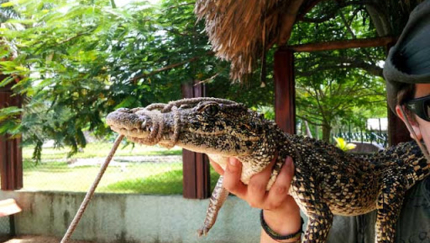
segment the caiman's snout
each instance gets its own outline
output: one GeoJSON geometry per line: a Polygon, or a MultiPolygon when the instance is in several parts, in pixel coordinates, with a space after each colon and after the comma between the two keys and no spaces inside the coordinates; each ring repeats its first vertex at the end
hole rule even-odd
{"type": "Polygon", "coordinates": [[[146,112],[142,109],[137,108],[135,109],[120,108],[115,111],[111,113],[107,116],[107,120],[106,123],[110,126],[112,130],[118,133],[129,137],[142,138],[146,138],[150,134],[153,129],[152,117],[144,113],[146,112]]]}

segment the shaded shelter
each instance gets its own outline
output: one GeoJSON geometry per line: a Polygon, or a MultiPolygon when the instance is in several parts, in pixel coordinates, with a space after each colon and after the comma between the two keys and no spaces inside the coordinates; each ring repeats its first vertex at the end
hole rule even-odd
{"type": "MultiPolygon", "coordinates": [[[[323,2],[328,2],[321,0],[228,0],[224,1],[212,0],[196,0],[195,12],[199,20],[205,21],[205,28],[216,56],[231,63],[230,76],[232,80],[242,82],[257,68],[261,67],[264,74],[265,70],[265,60],[266,52],[272,48],[277,48],[274,57],[275,120],[282,129],[289,133],[296,133],[294,57],[294,52],[307,52],[342,49],[348,48],[385,47],[387,54],[390,47],[394,45],[397,38],[407,21],[410,11],[423,0],[398,1],[394,0],[384,1],[375,0],[359,1],[333,0],[338,7],[319,20],[310,19],[306,16],[314,7],[323,2]],[[378,36],[364,39],[344,39],[315,43],[306,43],[298,45],[288,45],[295,24],[301,21],[321,21],[335,17],[340,9],[351,5],[355,5],[366,10],[369,14],[378,36]]],[[[410,140],[408,131],[404,124],[391,110],[387,109],[389,122],[388,135],[390,145],[410,140]]],[[[210,170],[205,166],[195,170],[193,176],[197,178],[207,178],[210,170]]],[[[208,188],[206,184],[196,184],[198,191],[204,191],[208,188]]],[[[204,192],[199,195],[210,195],[204,192]]],[[[188,187],[184,180],[184,188],[188,187]]]]}
{"type": "MultiPolygon", "coordinates": [[[[216,56],[231,62],[231,79],[243,82],[245,76],[252,73],[257,66],[257,62],[261,59],[261,66],[264,70],[265,54],[272,47],[278,48],[275,54],[275,105],[276,121],[284,130],[294,133],[294,128],[287,124],[295,124],[294,103],[294,52],[301,51],[307,52],[351,48],[384,46],[387,50],[395,43],[396,37],[401,31],[412,9],[422,1],[379,1],[375,0],[363,1],[351,1],[341,0],[333,1],[335,8],[319,20],[311,19],[306,15],[317,5],[328,1],[316,0],[254,0],[250,1],[244,0],[231,1],[197,0],[195,10],[197,16],[205,21],[205,27],[216,56]],[[343,39],[329,42],[309,43],[294,46],[288,45],[295,24],[301,21],[322,21],[336,16],[339,9],[353,5],[366,10],[370,17],[378,35],[368,39],[343,39]]],[[[389,116],[390,123],[389,132],[390,144],[396,144],[403,141],[410,140],[406,129],[402,123],[392,112],[389,116]]]]}

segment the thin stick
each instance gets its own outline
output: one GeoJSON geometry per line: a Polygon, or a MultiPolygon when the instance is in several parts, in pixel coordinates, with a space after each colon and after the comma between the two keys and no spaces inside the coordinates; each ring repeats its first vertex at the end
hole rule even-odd
{"type": "Polygon", "coordinates": [[[67,243],[70,238],[81,218],[93,195],[101,179],[118,147],[124,136],[123,135],[119,135],[115,141],[115,142],[112,148],[105,161],[102,165],[99,172],[90,188],[87,193],[76,214],[67,231],[62,239],[60,243],[67,243]]]}

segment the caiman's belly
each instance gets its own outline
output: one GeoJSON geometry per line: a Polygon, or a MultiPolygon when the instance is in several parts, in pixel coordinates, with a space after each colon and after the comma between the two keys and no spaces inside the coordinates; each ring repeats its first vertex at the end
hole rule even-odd
{"type": "MultiPolygon", "coordinates": [[[[244,184],[248,184],[251,177],[256,174],[260,172],[265,168],[263,165],[259,167],[257,166],[252,166],[252,163],[251,163],[244,158],[237,158],[242,164],[242,169],[241,180],[244,184]]],[[[207,154],[210,159],[221,166],[221,168],[225,170],[228,162],[228,157],[222,155],[212,154],[207,154]]],[[[269,190],[273,184],[276,179],[276,177],[278,173],[278,171],[273,171],[270,179],[267,185],[266,189],[269,190]]],[[[282,161],[277,162],[282,164],[282,161]]]]}

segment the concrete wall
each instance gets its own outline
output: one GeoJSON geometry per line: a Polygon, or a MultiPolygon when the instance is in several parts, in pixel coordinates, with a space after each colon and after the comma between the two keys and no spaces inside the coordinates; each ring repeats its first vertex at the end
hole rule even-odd
{"type": "MultiPolygon", "coordinates": [[[[124,194],[99,194],[95,195],[85,213],[73,235],[72,239],[87,240],[98,242],[113,242],[134,243],[143,242],[147,243],[156,242],[258,242],[260,231],[259,216],[259,210],[250,208],[245,202],[235,197],[229,197],[222,209],[215,225],[205,238],[197,238],[196,230],[202,225],[209,200],[193,200],[185,199],[180,196],[159,196],[124,194]]],[[[23,210],[16,218],[16,231],[18,235],[30,234],[62,237],[74,216],[84,197],[85,193],[43,192],[33,192],[19,191],[17,192],[0,192],[0,199],[15,198],[23,210]]]]}
{"type": "Polygon", "coordinates": [[[348,151],[348,152],[357,153],[374,153],[384,149],[385,148],[379,145],[365,142],[364,143],[356,142],[351,142],[357,145],[356,146],[354,149],[348,151]]]}

